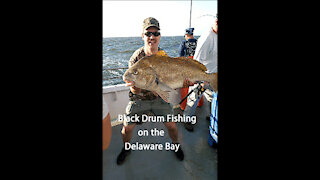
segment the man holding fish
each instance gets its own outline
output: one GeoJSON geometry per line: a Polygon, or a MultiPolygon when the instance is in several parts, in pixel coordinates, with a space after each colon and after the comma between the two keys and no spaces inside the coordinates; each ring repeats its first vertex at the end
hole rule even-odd
{"type": "MultiPolygon", "coordinates": [[[[154,91],[150,91],[142,88],[138,88],[136,84],[140,85],[138,81],[131,80],[131,79],[124,76],[124,80],[127,86],[130,86],[129,98],[130,100],[127,106],[126,111],[127,116],[133,116],[137,114],[141,116],[149,111],[159,116],[167,116],[167,114],[173,114],[173,110],[171,105],[158,96],[158,93],[154,91]]],[[[146,57],[158,54],[165,54],[163,50],[159,47],[160,37],[161,39],[160,31],[160,27],[159,22],[154,18],[150,17],[143,20],[143,29],[142,38],[144,42],[144,46],[135,51],[131,57],[129,61],[129,69],[141,59],[144,57],[146,57]]],[[[134,123],[123,121],[123,127],[121,132],[124,144],[128,143],[131,139],[133,130],[136,124],[140,124],[142,122],[134,123]]],[[[172,145],[180,145],[178,141],[178,130],[175,122],[165,122],[164,124],[168,130],[169,135],[172,141],[172,145]]],[[[130,150],[126,150],[124,146],[117,158],[117,163],[118,165],[122,164],[125,160],[126,156],[132,151],[130,150]]],[[[184,158],[184,154],[181,147],[174,151],[177,157],[181,162],[184,158]]],[[[136,74],[137,72],[133,72],[136,74]]]]}

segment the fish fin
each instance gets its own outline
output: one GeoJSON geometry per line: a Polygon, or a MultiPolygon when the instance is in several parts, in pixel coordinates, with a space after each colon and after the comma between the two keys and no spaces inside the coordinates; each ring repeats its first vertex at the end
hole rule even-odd
{"type": "Polygon", "coordinates": [[[172,104],[174,106],[178,104],[179,104],[180,100],[181,100],[179,92],[181,91],[181,88],[175,89],[170,88],[170,87],[165,84],[161,83],[158,84],[158,85],[161,90],[169,93],[168,96],[168,102],[172,104]]]}
{"type": "Polygon", "coordinates": [[[198,61],[190,58],[182,57],[175,57],[175,59],[180,60],[186,61],[193,64],[195,66],[200,68],[201,70],[206,71],[207,71],[207,70],[206,66],[201,63],[198,61]]]}
{"type": "Polygon", "coordinates": [[[216,92],[217,92],[218,88],[218,82],[217,84],[218,78],[218,74],[216,73],[211,73],[213,74],[208,74],[210,79],[208,80],[210,81],[208,81],[211,88],[216,92]]]}
{"type": "Polygon", "coordinates": [[[164,84],[160,82],[156,74],[155,75],[154,83],[153,87],[156,87],[153,89],[157,89],[155,91],[162,99],[168,103],[170,103],[170,96],[169,91],[170,93],[171,88],[164,84]]]}
{"type": "Polygon", "coordinates": [[[178,103],[181,101],[181,97],[180,93],[181,89],[175,89],[177,90],[173,90],[169,92],[169,100],[170,102],[173,106],[174,107],[180,104],[178,103]]]}
{"type": "MultiPolygon", "coordinates": [[[[158,51],[158,53],[154,55],[151,56],[157,56],[158,58],[162,58],[162,59],[171,61],[172,60],[176,61],[177,60],[183,61],[184,63],[187,62],[192,64],[193,66],[198,67],[202,70],[204,71],[208,71],[207,70],[206,66],[201,63],[198,61],[190,58],[182,57],[170,57],[163,51],[158,51]]],[[[141,58],[140,62],[142,60],[141,58]]]]}
{"type": "Polygon", "coordinates": [[[167,91],[166,91],[159,90],[155,91],[165,102],[170,103],[169,99],[170,97],[169,92],[167,91]]]}
{"type": "Polygon", "coordinates": [[[158,81],[158,85],[161,90],[166,91],[172,91],[175,89],[173,89],[167,85],[163,83],[159,82],[158,81]]]}
{"type": "Polygon", "coordinates": [[[180,97],[178,91],[178,90],[171,89],[167,91],[163,90],[160,87],[159,89],[155,91],[162,99],[168,103],[172,104],[174,106],[178,105],[180,101],[180,97]]]}

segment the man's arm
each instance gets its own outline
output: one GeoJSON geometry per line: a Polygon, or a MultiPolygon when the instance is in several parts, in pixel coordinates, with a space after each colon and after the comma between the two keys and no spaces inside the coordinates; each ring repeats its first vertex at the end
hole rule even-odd
{"type": "Polygon", "coordinates": [[[184,41],[180,44],[179,48],[179,52],[178,50],[179,53],[180,58],[181,57],[185,56],[185,45],[184,41]]]}
{"type": "Polygon", "coordinates": [[[133,94],[137,94],[141,92],[141,89],[134,86],[132,86],[131,85],[130,90],[133,94]]]}
{"type": "Polygon", "coordinates": [[[200,61],[198,62],[202,62],[206,60],[207,60],[207,58],[208,54],[212,51],[211,44],[210,40],[208,36],[204,36],[206,37],[200,37],[198,40],[197,45],[194,56],[194,59],[200,61]]]}
{"type": "MultiPolygon", "coordinates": [[[[137,94],[141,92],[141,89],[136,87],[135,87],[133,82],[126,82],[126,86],[130,86],[130,90],[133,94],[137,94]]],[[[131,57],[128,64],[128,68],[130,68],[135,62],[134,63],[135,59],[131,57]]]]}

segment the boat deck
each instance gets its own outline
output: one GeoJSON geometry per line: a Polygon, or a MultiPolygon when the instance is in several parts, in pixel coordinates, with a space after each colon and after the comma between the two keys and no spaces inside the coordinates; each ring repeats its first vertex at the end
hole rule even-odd
{"type": "MultiPolygon", "coordinates": [[[[179,161],[172,151],[161,150],[150,151],[152,150],[144,150],[140,151],[136,150],[132,150],[130,154],[122,165],[117,165],[116,160],[117,156],[120,152],[123,146],[122,137],[120,133],[122,125],[116,125],[112,127],[112,133],[111,142],[109,148],[103,152],[103,180],[112,179],[148,179],[152,180],[163,179],[182,179],[186,180],[197,179],[217,179],[217,149],[210,147],[208,143],[209,131],[209,122],[206,118],[206,115],[209,115],[209,107],[208,103],[205,99],[202,107],[197,107],[196,113],[197,117],[197,122],[194,127],[194,131],[192,132],[187,131],[182,123],[177,123],[178,131],[178,138],[185,156],[183,161],[179,161]]],[[[155,123],[149,122],[136,126],[133,132],[131,143],[139,142],[140,143],[160,143],[164,145],[167,142],[172,143],[166,128],[163,123],[155,123]],[[152,128],[163,129],[165,133],[164,136],[138,136],[137,133],[139,129],[146,129],[150,132],[152,128]]],[[[182,110],[175,110],[174,114],[182,114],[182,110]]]]}

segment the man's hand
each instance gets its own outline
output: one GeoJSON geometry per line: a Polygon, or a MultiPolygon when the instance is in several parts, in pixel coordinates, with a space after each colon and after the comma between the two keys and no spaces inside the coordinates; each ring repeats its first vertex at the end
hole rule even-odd
{"type": "Polygon", "coordinates": [[[210,89],[210,87],[209,83],[205,81],[204,83],[201,83],[201,86],[205,89],[210,89]]]}
{"type": "Polygon", "coordinates": [[[128,86],[133,86],[134,84],[134,82],[132,81],[125,81],[127,87],[128,86]]]}
{"type": "Polygon", "coordinates": [[[134,86],[132,86],[131,88],[130,86],[130,91],[134,94],[139,94],[141,91],[141,89],[134,86]]]}
{"type": "Polygon", "coordinates": [[[134,86],[134,82],[132,81],[124,81],[126,82],[126,86],[130,86],[130,90],[133,94],[137,94],[141,92],[141,89],[134,86]]]}
{"type": "Polygon", "coordinates": [[[187,87],[192,86],[195,84],[188,79],[185,79],[183,86],[183,87],[187,87]]]}

